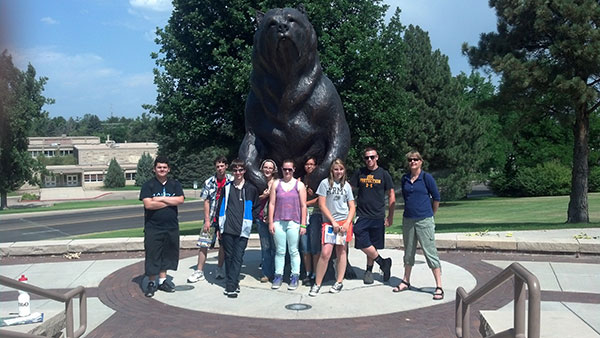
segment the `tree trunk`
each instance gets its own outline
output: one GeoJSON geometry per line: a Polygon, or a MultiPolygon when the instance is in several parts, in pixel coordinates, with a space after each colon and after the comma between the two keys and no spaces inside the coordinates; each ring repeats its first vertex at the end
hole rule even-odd
{"type": "Polygon", "coordinates": [[[576,114],[576,119],[574,127],[574,141],[573,164],[570,199],[568,207],[567,223],[589,223],[588,202],[588,180],[589,168],[588,164],[589,150],[588,146],[589,138],[589,115],[585,105],[580,105],[576,114]]]}
{"type": "Polygon", "coordinates": [[[7,208],[7,193],[5,192],[0,192],[0,210],[3,210],[7,208]]]}

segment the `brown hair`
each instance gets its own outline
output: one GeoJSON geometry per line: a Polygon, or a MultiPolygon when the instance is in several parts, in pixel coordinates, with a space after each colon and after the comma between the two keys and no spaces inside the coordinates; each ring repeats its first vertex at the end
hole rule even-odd
{"type": "Polygon", "coordinates": [[[238,168],[245,169],[245,162],[240,159],[236,159],[231,162],[231,168],[234,169],[238,168]]]}

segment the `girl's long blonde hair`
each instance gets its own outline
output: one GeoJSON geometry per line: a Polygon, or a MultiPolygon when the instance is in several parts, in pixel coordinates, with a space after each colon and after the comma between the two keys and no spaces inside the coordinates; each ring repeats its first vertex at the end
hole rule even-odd
{"type": "Polygon", "coordinates": [[[340,184],[343,188],[344,185],[347,180],[347,172],[345,164],[343,160],[339,158],[336,158],[332,163],[330,169],[328,180],[330,187],[333,187],[334,183],[334,176],[333,172],[334,170],[334,166],[339,165],[341,165],[344,169],[344,173],[340,180],[340,184]]]}

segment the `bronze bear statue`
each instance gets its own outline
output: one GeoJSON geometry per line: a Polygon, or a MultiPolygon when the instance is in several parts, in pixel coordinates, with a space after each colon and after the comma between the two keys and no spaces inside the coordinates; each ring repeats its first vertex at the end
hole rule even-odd
{"type": "Polygon", "coordinates": [[[260,170],[261,161],[267,158],[274,159],[279,164],[286,159],[293,159],[297,167],[296,176],[304,175],[303,163],[311,156],[316,158],[319,166],[306,180],[314,191],[322,179],[328,176],[331,163],[337,158],[345,159],[350,145],[350,135],[340,97],[329,78],[323,74],[317,51],[317,37],[314,29],[307,17],[303,7],[299,5],[298,9],[286,8],[272,9],[265,13],[257,12],[258,27],[255,33],[252,57],[251,89],[246,102],[245,113],[246,134],[239,149],[239,158],[245,162],[247,167],[246,178],[260,189],[266,188],[266,182],[260,170]]]}

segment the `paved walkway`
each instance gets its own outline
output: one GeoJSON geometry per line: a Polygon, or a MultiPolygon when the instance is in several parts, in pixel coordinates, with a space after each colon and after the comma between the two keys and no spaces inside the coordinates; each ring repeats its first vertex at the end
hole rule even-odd
{"type": "MultiPolygon", "coordinates": [[[[494,251],[501,250],[505,238],[529,243],[536,237],[543,248],[548,248],[551,242],[557,248],[569,248],[564,242],[582,244],[572,236],[589,237],[580,239],[591,249],[599,244],[600,229],[574,229],[568,230],[501,234],[452,234],[459,249],[441,250],[445,298],[443,302],[432,301],[433,279],[422,258],[418,257],[411,282],[417,289],[396,294],[391,292],[391,286],[397,284],[402,274],[402,251],[394,249],[382,250],[383,256],[391,256],[394,262],[390,284],[383,284],[377,272],[375,285],[365,286],[361,280],[347,280],[340,295],[328,294],[326,285],[318,297],[308,297],[308,287],[302,286],[295,291],[269,289],[270,285],[259,283],[258,259],[260,254],[254,239],[248,248],[242,273],[240,298],[228,299],[222,294],[223,282],[214,279],[215,253],[211,253],[206,269],[207,281],[191,284],[185,282],[195,263],[196,251],[183,249],[179,270],[169,273],[178,287],[174,294],[158,293],[151,299],[144,297],[141,287],[143,283],[143,254],[139,251],[126,251],[95,253],[83,253],[79,259],[68,260],[60,255],[48,256],[0,256],[0,274],[14,278],[25,273],[32,284],[60,291],[80,285],[86,286],[89,299],[88,309],[89,323],[86,337],[194,337],[203,336],[248,337],[280,336],[381,337],[454,337],[454,299],[456,286],[463,286],[468,291],[492,278],[511,262],[518,261],[537,275],[542,287],[543,312],[542,321],[555,322],[572,337],[600,337],[600,324],[597,318],[600,311],[600,256],[580,252],[568,254],[534,254],[517,250],[506,253],[492,253],[461,248],[459,238],[469,238],[464,243],[481,242],[480,246],[494,251]],[[287,310],[285,306],[293,303],[309,304],[311,309],[303,311],[287,310]],[[561,316],[569,312],[572,318],[568,321],[561,316]]],[[[479,311],[502,310],[505,317],[486,319],[486,324],[498,331],[502,325],[510,325],[512,290],[512,282],[508,282],[480,301],[471,309],[473,338],[479,336],[479,311]]],[[[0,286],[0,317],[16,311],[17,292],[0,286]]],[[[61,304],[32,296],[32,310],[45,312],[46,318],[62,310],[61,304]]],[[[350,249],[350,259],[359,277],[364,273],[365,258],[358,250],[350,249]]],[[[3,252],[16,245],[21,252],[39,253],[42,242],[36,244],[14,243],[3,252]]],[[[28,325],[10,328],[28,332],[28,325]]],[[[98,249],[107,244],[101,242],[92,247],[98,249]]],[[[389,236],[389,241],[398,241],[397,237],[389,236]]]]}

